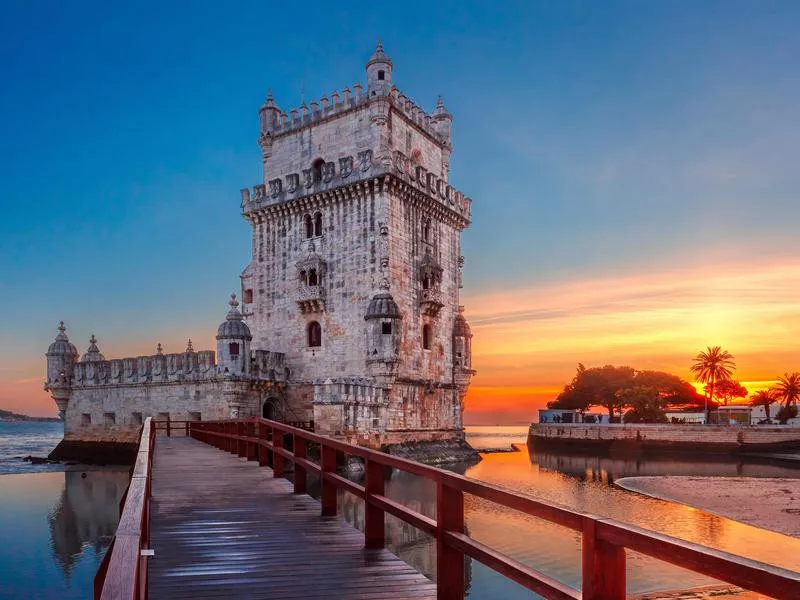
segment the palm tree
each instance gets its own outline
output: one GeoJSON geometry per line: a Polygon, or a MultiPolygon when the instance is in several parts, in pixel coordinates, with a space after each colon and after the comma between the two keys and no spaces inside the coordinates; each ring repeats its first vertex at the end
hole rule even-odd
{"type": "Polygon", "coordinates": [[[729,352],[722,350],[720,346],[707,347],[707,350],[699,353],[694,359],[694,363],[691,367],[691,372],[695,374],[697,381],[708,384],[708,394],[705,407],[706,423],[708,422],[708,397],[713,403],[715,388],[715,384],[720,381],[730,379],[733,371],[736,367],[733,361],[733,357],[729,352]]]}
{"type": "Polygon", "coordinates": [[[800,397],[800,373],[796,372],[790,374],[786,373],[783,377],[778,376],[778,384],[772,388],[778,400],[782,400],[785,406],[796,405],[800,397]]]}
{"type": "Polygon", "coordinates": [[[751,406],[764,406],[766,418],[766,421],[770,421],[770,405],[776,400],[774,390],[760,390],[751,395],[750,402],[751,406]]]}

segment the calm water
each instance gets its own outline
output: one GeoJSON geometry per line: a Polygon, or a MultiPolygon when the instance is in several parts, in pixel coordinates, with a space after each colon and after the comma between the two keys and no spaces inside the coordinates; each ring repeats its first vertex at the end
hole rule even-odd
{"type": "MultiPolygon", "coordinates": [[[[90,598],[93,577],[116,527],[118,502],[127,484],[127,471],[63,471],[63,467],[32,466],[13,457],[28,455],[46,455],[61,437],[60,424],[0,423],[0,477],[0,598],[90,598]]],[[[736,476],[799,477],[800,471],[768,464],[677,460],[625,462],[602,458],[543,454],[529,457],[526,446],[526,428],[468,428],[468,438],[477,447],[520,445],[521,452],[486,455],[481,463],[466,470],[468,476],[498,484],[584,511],[610,517],[800,571],[800,541],[721,518],[684,506],[653,499],[616,488],[612,483],[621,476],[662,474],[736,476]]],[[[466,505],[467,526],[472,537],[566,582],[578,587],[580,579],[580,543],[577,534],[470,497],[466,505]]],[[[709,580],[632,553],[629,557],[628,576],[630,593],[707,584],[709,580]]],[[[390,545],[401,557],[427,574],[435,574],[435,551],[432,539],[387,516],[390,545]]],[[[388,495],[421,512],[435,517],[434,489],[427,481],[395,472],[387,486],[388,495]]],[[[513,599],[535,596],[474,563],[469,567],[471,599],[513,599]]],[[[343,493],[340,504],[342,515],[363,528],[363,504],[343,493]]]]}

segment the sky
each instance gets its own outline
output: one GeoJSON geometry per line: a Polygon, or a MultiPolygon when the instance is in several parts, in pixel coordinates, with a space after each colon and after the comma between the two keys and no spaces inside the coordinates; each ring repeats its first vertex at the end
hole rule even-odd
{"type": "Polygon", "coordinates": [[[756,390],[785,372],[800,370],[800,75],[800,4],[791,1],[549,2],[270,3],[166,2],[111,3],[8,0],[0,4],[0,204],[0,408],[44,416],[58,412],[42,388],[46,350],[62,318],[81,353],[94,332],[107,358],[153,353],[158,340],[170,351],[182,351],[189,336],[198,348],[214,348],[214,331],[249,259],[250,229],[239,213],[239,189],[258,183],[257,111],[270,87],[280,106],[295,106],[365,80],[364,66],[379,37],[394,63],[393,82],[420,105],[431,110],[440,93],[455,119],[451,182],[473,199],[473,224],[462,234],[465,266],[461,301],[472,326],[475,375],[467,400],[466,423],[525,423],[570,380],[578,363],[667,370],[688,379],[692,356],[709,345],[722,345],[736,357],[737,377],[756,390]]]}

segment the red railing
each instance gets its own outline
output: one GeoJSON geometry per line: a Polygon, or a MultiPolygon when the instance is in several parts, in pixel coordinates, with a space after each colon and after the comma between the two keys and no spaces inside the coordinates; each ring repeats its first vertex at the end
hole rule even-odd
{"type": "Polygon", "coordinates": [[[365,500],[365,546],[379,549],[385,545],[384,518],[386,512],[435,537],[437,546],[437,599],[462,600],[465,592],[464,557],[469,556],[528,589],[550,599],[617,600],[625,599],[626,559],[625,548],[695,572],[779,599],[800,598],[800,574],[609,519],[602,518],[534,499],[509,490],[415,462],[339,441],[284,424],[263,419],[191,423],[189,433],[194,438],[263,465],[272,464],[274,477],[284,477],[286,460],[294,464],[294,492],[306,493],[306,475],[311,472],[321,478],[321,511],[323,515],[336,515],[337,488],[343,489],[365,500]],[[471,494],[495,503],[582,533],[582,591],[577,590],[465,535],[464,494],[471,494]],[[437,487],[436,520],[421,514],[385,496],[384,485],[386,468],[397,469],[432,480],[437,487]],[[337,452],[364,460],[366,480],[362,486],[337,474],[337,452]],[[308,458],[308,444],[319,445],[320,459],[317,463],[308,458]],[[293,451],[284,448],[285,436],[291,436],[293,451]]]}
{"type": "Polygon", "coordinates": [[[99,600],[130,600],[147,599],[147,564],[150,533],[150,509],[152,465],[156,428],[151,419],[147,418],[142,428],[136,461],[132,469],[130,483],[120,502],[120,520],[114,537],[99,568],[94,581],[94,599],[99,600]]]}

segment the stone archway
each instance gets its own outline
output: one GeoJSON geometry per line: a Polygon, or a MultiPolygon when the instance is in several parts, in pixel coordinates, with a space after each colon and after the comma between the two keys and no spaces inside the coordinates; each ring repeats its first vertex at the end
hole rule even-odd
{"type": "Polygon", "coordinates": [[[262,416],[263,418],[275,421],[283,421],[283,416],[282,403],[280,399],[273,397],[269,397],[264,402],[262,408],[262,416]]]}

